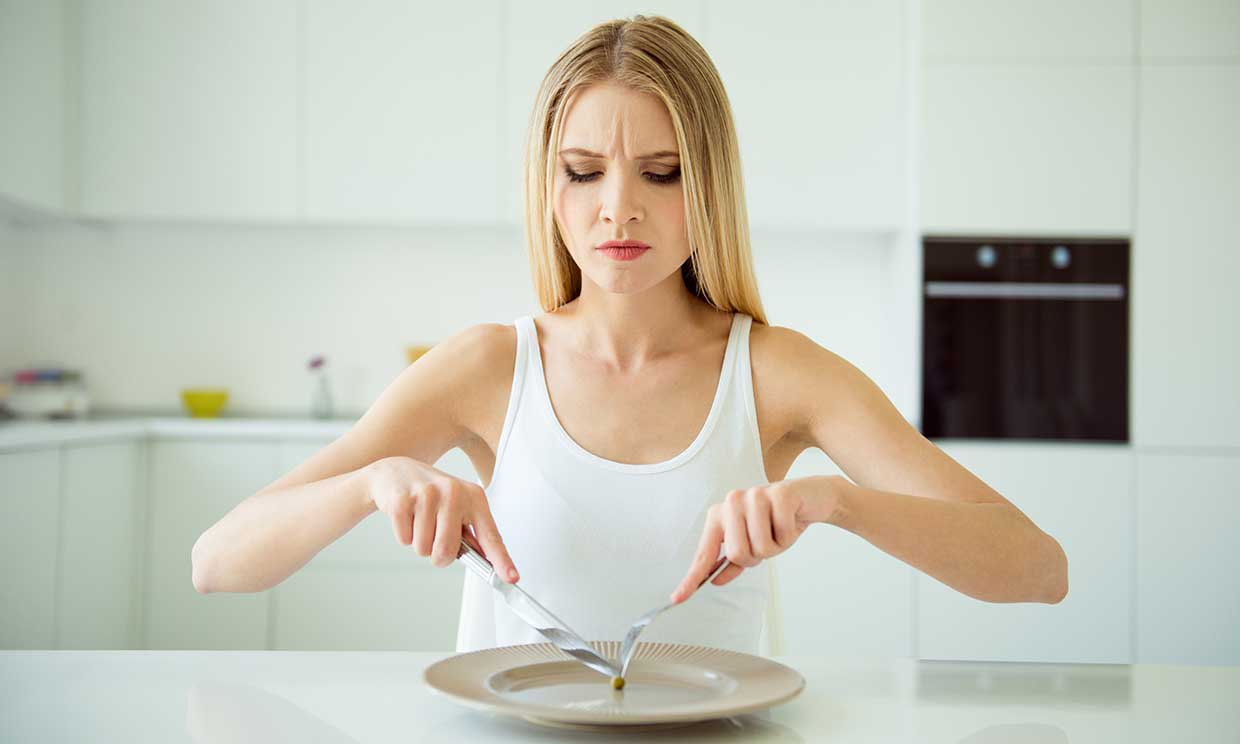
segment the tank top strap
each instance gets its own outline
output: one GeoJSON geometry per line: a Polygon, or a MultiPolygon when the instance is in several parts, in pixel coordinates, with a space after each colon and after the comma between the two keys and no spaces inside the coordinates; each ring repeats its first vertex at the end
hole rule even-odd
{"type": "Polygon", "coordinates": [[[751,456],[751,465],[758,483],[768,483],[759,429],[753,385],[750,340],[753,318],[747,314],[737,313],[737,347],[733,362],[734,367],[732,376],[733,396],[738,412],[743,411],[743,416],[738,417],[741,425],[745,430],[743,435],[750,444],[743,449],[751,456]]]}
{"type": "Polygon", "coordinates": [[[497,445],[495,460],[495,471],[492,478],[493,483],[498,472],[509,438],[514,426],[527,380],[533,379],[530,373],[530,351],[533,347],[534,329],[532,317],[528,315],[517,318],[514,322],[517,339],[512,381],[505,420],[502,426],[500,440],[497,445]]]}

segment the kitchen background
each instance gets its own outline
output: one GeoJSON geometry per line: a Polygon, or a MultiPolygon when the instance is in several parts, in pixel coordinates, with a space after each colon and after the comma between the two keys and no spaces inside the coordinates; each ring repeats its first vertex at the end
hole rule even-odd
{"type": "MultiPolygon", "coordinates": [[[[1007,0],[882,0],[864,3],[733,2],[412,2],[0,0],[0,370],[78,370],[88,399],[88,415],[57,421],[20,417],[0,422],[0,648],[453,649],[463,570],[438,569],[395,542],[382,519],[368,519],[271,592],[197,595],[190,581],[190,549],[197,536],[235,505],[343,433],[407,364],[406,346],[433,344],[473,322],[506,322],[536,309],[520,231],[520,146],[538,80],[559,51],[594,22],[641,12],[666,14],[696,36],[716,61],[731,98],[740,136],[760,287],[772,323],[797,328],[869,373],[911,422],[921,425],[922,236],[1130,238],[1128,441],[940,439],[936,443],[1018,505],[1066,548],[1072,588],[1060,605],[984,603],[962,595],[838,528],[812,530],[776,561],[780,599],[763,646],[770,653],[1109,663],[1240,664],[1240,580],[1232,531],[1240,521],[1240,298],[1240,3],[1233,0],[1007,0]],[[218,419],[189,418],[179,400],[184,387],[227,387],[231,396],[218,419]],[[327,420],[311,416],[317,381],[306,362],[323,354],[335,410],[327,420]]],[[[788,477],[839,472],[823,453],[805,453],[788,477]]],[[[437,466],[475,480],[467,460],[455,450],[437,466]]]]}

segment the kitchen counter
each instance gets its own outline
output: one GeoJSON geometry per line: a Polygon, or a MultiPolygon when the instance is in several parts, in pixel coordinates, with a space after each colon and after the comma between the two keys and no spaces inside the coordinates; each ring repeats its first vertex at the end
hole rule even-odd
{"type": "Polygon", "coordinates": [[[843,663],[800,657],[776,657],[804,674],[808,685],[796,699],[767,711],[659,732],[622,735],[558,730],[467,708],[428,689],[420,677],[425,667],[449,654],[423,652],[123,651],[0,651],[0,741],[179,742],[375,742],[606,741],[911,742],[945,742],[971,744],[1061,744],[1067,742],[1240,742],[1240,667],[1205,667],[937,662],[906,660],[843,663]]]}
{"type": "Polygon", "coordinates": [[[186,416],[102,414],[78,419],[51,420],[41,419],[14,419],[0,420],[0,451],[26,449],[120,439],[138,439],[154,436],[166,438],[181,437],[204,438],[218,437],[232,439],[247,437],[259,439],[321,439],[338,437],[352,427],[356,420],[343,418],[324,420],[291,417],[285,418],[272,417],[256,418],[240,417],[194,418],[186,416]]]}

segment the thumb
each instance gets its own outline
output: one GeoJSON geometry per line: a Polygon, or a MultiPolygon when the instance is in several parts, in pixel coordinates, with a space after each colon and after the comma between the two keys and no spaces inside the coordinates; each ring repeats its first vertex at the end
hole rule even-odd
{"type": "Polygon", "coordinates": [[[475,534],[481,546],[483,554],[492,565],[497,574],[508,583],[516,583],[519,579],[519,575],[511,558],[508,553],[491,515],[484,511],[476,515],[472,526],[475,534]]]}

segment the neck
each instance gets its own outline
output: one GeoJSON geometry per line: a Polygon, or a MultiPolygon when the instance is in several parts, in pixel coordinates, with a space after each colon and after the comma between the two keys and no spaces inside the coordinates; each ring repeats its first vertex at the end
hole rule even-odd
{"type": "Polygon", "coordinates": [[[641,292],[626,294],[606,291],[583,276],[581,295],[556,311],[557,315],[574,318],[576,329],[574,346],[583,354],[622,371],[640,367],[647,363],[696,343],[702,331],[711,331],[710,321],[719,313],[690,292],[678,270],[658,284],[641,292]]]}

